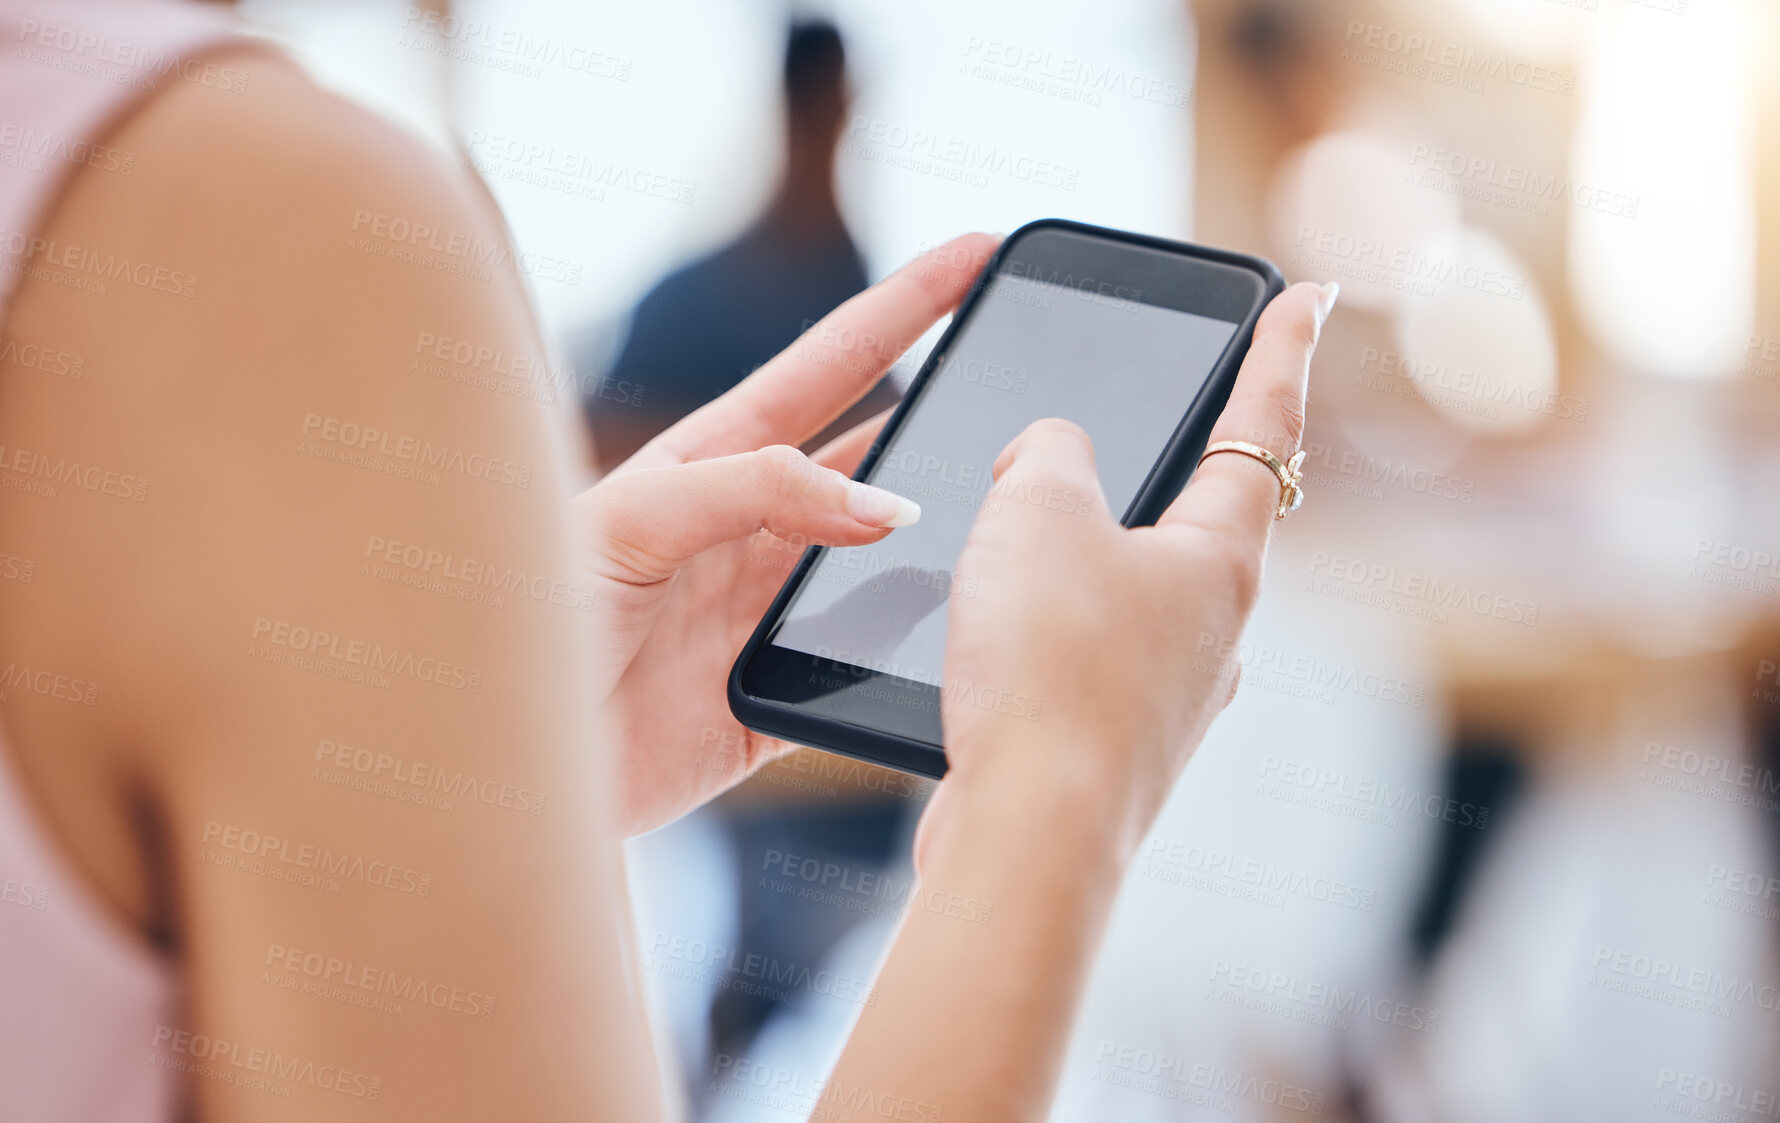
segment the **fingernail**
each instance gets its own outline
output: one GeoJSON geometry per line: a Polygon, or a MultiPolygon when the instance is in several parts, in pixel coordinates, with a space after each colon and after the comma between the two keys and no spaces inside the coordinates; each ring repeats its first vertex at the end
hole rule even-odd
{"type": "Polygon", "coordinates": [[[888,491],[855,481],[848,481],[846,512],[860,522],[873,527],[897,528],[915,524],[921,515],[921,508],[917,503],[888,491]]]}
{"type": "Polygon", "coordinates": [[[1340,289],[1338,282],[1330,281],[1320,287],[1317,305],[1318,320],[1319,326],[1325,321],[1332,310],[1339,295],[1340,289]]]}

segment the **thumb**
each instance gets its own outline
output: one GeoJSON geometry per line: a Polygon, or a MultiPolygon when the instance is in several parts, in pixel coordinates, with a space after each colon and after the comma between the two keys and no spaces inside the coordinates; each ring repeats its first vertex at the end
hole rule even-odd
{"type": "Polygon", "coordinates": [[[608,477],[574,501],[585,519],[592,562],[606,576],[638,585],[665,580],[698,555],[723,543],[748,536],[763,528],[782,538],[822,545],[860,545],[882,539],[889,529],[912,524],[920,517],[919,505],[885,490],[851,480],[835,470],[817,465],[791,445],[774,445],[751,452],[656,468],[638,469],[608,477]]]}
{"type": "Polygon", "coordinates": [[[1077,424],[1063,419],[1051,418],[1033,422],[1003,450],[992,468],[994,483],[983,503],[982,516],[998,520],[1010,517],[1021,522],[1053,516],[1059,513],[1094,518],[1107,512],[1107,503],[1098,479],[1091,437],[1077,424]]]}

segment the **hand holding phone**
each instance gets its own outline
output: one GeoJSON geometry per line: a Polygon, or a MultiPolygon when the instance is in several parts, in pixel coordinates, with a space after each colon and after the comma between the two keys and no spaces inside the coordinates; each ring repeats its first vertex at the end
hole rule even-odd
{"type": "Polygon", "coordinates": [[[583,579],[574,603],[589,610],[590,637],[599,655],[598,676],[585,687],[607,716],[617,757],[616,803],[626,836],[662,826],[734,785],[794,746],[739,725],[726,698],[726,673],[799,557],[789,542],[847,545],[878,541],[891,532],[880,519],[854,510],[847,475],[854,473],[882,422],[861,425],[806,458],[793,447],[810,442],[872,388],[899,353],[962,300],[1001,240],[984,234],[966,234],[940,245],[832,311],[797,341],[726,394],[677,422],[574,501],[571,516],[583,579]]]}
{"type": "MultiPolygon", "coordinates": [[[[1012,791],[1015,775],[1047,775],[1076,794],[1083,815],[1114,826],[1124,855],[1135,849],[1210,722],[1235,694],[1240,669],[1233,650],[1255,599],[1280,483],[1264,465],[1243,456],[1213,456],[1152,527],[1118,526],[1098,483],[1094,449],[1079,426],[1049,419],[1031,425],[1005,450],[994,468],[998,487],[1062,490],[1092,498],[1085,516],[1030,502],[985,508],[973,527],[958,570],[977,581],[978,595],[953,601],[946,658],[948,675],[986,688],[946,692],[944,718],[950,772],[922,826],[918,855],[947,827],[948,808],[980,791],[1012,791]],[[1035,717],[1005,704],[1003,691],[1023,697],[1035,717]]],[[[1304,393],[1310,356],[1335,293],[1300,283],[1270,303],[1212,438],[1247,440],[1277,450],[1294,450],[1302,438],[1304,393]]]]}
{"type": "MultiPolygon", "coordinates": [[[[966,1116],[1041,1116],[1050,1108],[1045,1092],[1065,1061],[1068,1028],[1125,872],[1205,725],[1228,697],[1235,678],[1198,665],[1202,632],[1236,634],[1252,601],[1281,485],[1267,465],[1244,456],[1219,454],[1151,527],[1121,528],[1105,506],[1080,517],[1039,503],[986,510],[973,527],[958,567],[983,579],[981,596],[953,601],[947,672],[982,676],[1046,700],[1038,722],[946,698],[947,751],[953,768],[932,796],[914,842],[919,889],[877,979],[880,1003],[864,1012],[831,1078],[831,1087],[891,1086],[929,1103],[962,1104],[966,1116]],[[967,985],[977,989],[936,1022],[933,992],[967,985]],[[1035,1076],[1022,1087],[1006,1077],[1014,1068],[1035,1076]]],[[[1284,450],[1301,437],[1306,371],[1320,322],[1334,296],[1302,284],[1271,303],[1216,435],[1284,450]]],[[[997,485],[1027,484],[1089,493],[1106,490],[1077,429],[1047,420],[1029,427],[996,461],[997,485]]]]}
{"type": "Polygon", "coordinates": [[[1154,523],[1191,473],[1228,395],[1262,308],[1284,285],[1276,269],[1256,258],[1049,219],[1015,231],[991,260],[863,464],[857,478],[917,500],[923,507],[922,521],[870,546],[809,551],[738,660],[729,685],[732,711],[751,729],[937,777],[946,770],[944,718],[955,694],[1027,721],[1039,717],[1046,700],[960,673],[947,654],[948,611],[979,596],[978,580],[958,563],[977,516],[1028,506],[1072,519],[1081,531],[1101,512],[1117,526],[1154,523]],[[1003,448],[1030,423],[1056,416],[1077,423],[1098,445],[1099,481],[1091,494],[1044,479],[998,479],[992,468],[1003,448]]]}

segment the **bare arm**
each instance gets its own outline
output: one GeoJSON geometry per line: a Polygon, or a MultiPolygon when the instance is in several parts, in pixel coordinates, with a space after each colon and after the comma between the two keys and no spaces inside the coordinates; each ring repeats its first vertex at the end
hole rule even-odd
{"type": "Polygon", "coordinates": [[[142,1057],[184,1069],[199,1119],[655,1119],[660,1111],[637,998],[625,970],[618,847],[588,691],[588,615],[576,595],[566,527],[568,453],[548,405],[451,378],[492,372],[438,357],[421,340],[448,337],[510,358],[543,358],[494,216],[417,145],[318,92],[284,63],[261,59],[240,98],[178,83],[114,139],[138,155],[132,177],[85,173],[46,232],[53,242],[150,266],[149,284],[112,280],[102,293],[34,279],[17,304],[10,331],[84,355],[81,381],[8,378],[0,411],[6,442],[146,480],[141,500],[66,487],[53,501],[8,491],[0,521],[38,557],[38,581],[0,593],[0,640],[10,658],[79,669],[100,688],[93,710],[16,699],[6,715],[33,783],[70,841],[81,837],[76,789],[118,792],[111,820],[143,824],[143,872],[107,868],[122,846],[72,849],[129,923],[164,930],[182,962],[189,1009],[140,1045],[142,1057]]]}

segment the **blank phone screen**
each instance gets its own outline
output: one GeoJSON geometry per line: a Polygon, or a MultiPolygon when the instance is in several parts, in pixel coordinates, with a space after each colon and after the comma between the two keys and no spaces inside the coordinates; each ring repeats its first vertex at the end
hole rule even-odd
{"type": "MultiPolygon", "coordinates": [[[[1080,424],[1093,440],[1099,477],[1114,518],[1124,515],[1237,329],[1237,323],[1144,302],[1140,293],[1104,285],[1076,285],[1070,277],[1000,274],[992,278],[870,474],[869,482],[917,501],[923,510],[919,521],[872,545],[825,549],[788,606],[770,643],[817,657],[943,687],[948,599],[975,595],[974,584],[954,571],[974,520],[991,491],[991,466],[1005,446],[1035,419],[1060,416],[1080,424]]],[[[1075,509],[1080,497],[998,495],[993,502],[1040,501],[1062,510],[1075,509]]]]}

